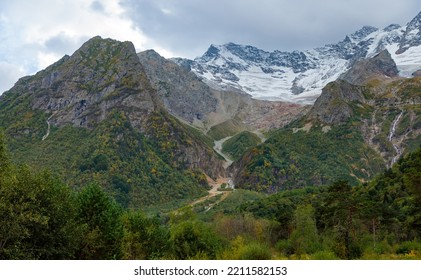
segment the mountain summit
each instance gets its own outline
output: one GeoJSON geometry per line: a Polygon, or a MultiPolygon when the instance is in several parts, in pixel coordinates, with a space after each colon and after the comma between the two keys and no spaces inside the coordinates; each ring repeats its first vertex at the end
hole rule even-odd
{"type": "Polygon", "coordinates": [[[181,122],[166,111],[156,91],[152,86],[138,57],[132,43],[94,37],[88,41],[71,56],[64,56],[61,60],[32,76],[21,78],[11,89],[0,96],[0,127],[10,139],[8,144],[16,162],[24,162],[30,165],[50,169],[60,174],[69,185],[79,188],[87,182],[94,181],[104,186],[122,205],[138,208],[153,203],[166,202],[202,194],[208,187],[205,174],[215,178],[224,172],[221,160],[198,132],[181,122]]]}
{"type": "Polygon", "coordinates": [[[204,55],[192,61],[180,59],[167,60],[154,51],[136,52],[132,43],[94,37],[75,52],[34,75],[22,78],[11,89],[0,96],[0,127],[4,132],[15,161],[54,171],[73,187],[80,188],[92,180],[103,186],[124,206],[136,208],[189,199],[206,193],[209,178],[230,177],[238,188],[254,188],[271,192],[286,188],[326,184],[340,177],[355,181],[367,180],[419,144],[420,140],[419,94],[420,78],[403,78],[398,76],[410,76],[421,68],[421,47],[419,37],[419,16],[406,26],[391,25],[381,30],[367,26],[348,36],[342,42],[306,51],[283,52],[279,51],[267,52],[254,47],[230,43],[220,46],[212,45],[204,55]],[[278,101],[258,100],[251,98],[288,100],[297,103],[312,103],[319,96],[312,107],[278,101]]]}
{"type": "Polygon", "coordinates": [[[399,54],[403,53],[412,47],[419,46],[421,45],[421,11],[407,26],[404,33],[400,43],[398,52],[399,54]]]}
{"type": "Polygon", "coordinates": [[[362,58],[371,58],[386,49],[391,55],[398,68],[400,76],[408,77],[421,68],[421,13],[405,26],[393,24],[381,29],[369,26],[365,26],[352,34],[346,36],[344,40],[335,44],[328,44],[322,47],[301,51],[288,52],[276,50],[272,52],[265,51],[252,46],[247,46],[230,43],[222,45],[211,45],[203,55],[193,60],[189,60],[177,58],[173,60],[184,67],[190,69],[212,87],[220,89],[235,88],[243,91],[258,99],[287,101],[297,103],[312,104],[321,93],[323,87],[335,80],[352,67],[355,62],[362,58]]]}

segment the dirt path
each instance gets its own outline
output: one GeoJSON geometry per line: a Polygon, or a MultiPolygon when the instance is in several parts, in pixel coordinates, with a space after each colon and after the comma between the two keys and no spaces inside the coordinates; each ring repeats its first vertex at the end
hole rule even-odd
{"type": "MultiPolygon", "coordinates": [[[[207,206],[205,211],[207,211],[217,204],[224,200],[232,191],[219,191],[220,186],[225,183],[227,188],[231,188],[234,189],[234,185],[231,178],[224,177],[224,178],[220,177],[214,180],[207,175],[207,181],[211,188],[208,193],[208,195],[198,199],[189,204],[193,206],[199,203],[205,202],[205,201],[210,199],[218,195],[223,195],[217,201],[207,206]]],[[[224,138],[217,141],[214,141],[214,145],[213,149],[226,160],[223,166],[226,170],[233,162],[227,155],[222,152],[222,144],[233,136],[228,137],[224,138]]]]}
{"type": "Polygon", "coordinates": [[[209,190],[208,195],[190,203],[190,206],[193,206],[199,203],[201,203],[209,199],[218,195],[222,194],[221,198],[217,201],[208,206],[206,210],[207,211],[212,208],[212,207],[225,199],[232,192],[230,191],[218,191],[218,188],[220,188],[222,184],[232,185],[229,178],[218,178],[216,181],[211,178],[207,176],[207,179],[208,183],[212,188],[209,190]]]}

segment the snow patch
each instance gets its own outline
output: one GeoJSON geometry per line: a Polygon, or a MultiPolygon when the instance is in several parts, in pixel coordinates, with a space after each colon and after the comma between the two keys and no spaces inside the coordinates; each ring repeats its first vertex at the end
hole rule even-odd
{"type": "Polygon", "coordinates": [[[382,50],[387,49],[396,63],[400,76],[411,77],[412,73],[421,68],[421,46],[413,46],[400,54],[395,54],[399,49],[410,44],[415,44],[408,39],[416,38],[421,31],[418,25],[409,30],[409,25],[402,27],[395,25],[391,25],[381,30],[371,27],[365,27],[351,35],[349,35],[341,42],[305,51],[284,52],[280,51],[269,52],[261,50],[251,46],[246,46],[230,43],[220,46],[212,45],[208,52],[203,56],[195,59],[192,64],[192,70],[207,83],[212,87],[221,88],[236,88],[246,92],[256,99],[285,101],[295,103],[312,104],[322,92],[322,88],[339,77],[350,68],[352,63],[360,58],[372,57],[382,50]]]}
{"type": "Polygon", "coordinates": [[[388,51],[391,53],[392,57],[396,64],[399,71],[399,75],[405,77],[412,77],[412,73],[413,73],[421,68],[421,46],[412,47],[407,50],[403,53],[397,55],[396,52],[400,47],[396,44],[395,44],[388,47],[388,51]]]}

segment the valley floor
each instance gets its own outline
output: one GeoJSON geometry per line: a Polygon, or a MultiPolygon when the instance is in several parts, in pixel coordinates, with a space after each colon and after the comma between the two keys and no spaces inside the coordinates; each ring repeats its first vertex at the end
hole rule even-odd
{"type": "Polygon", "coordinates": [[[231,192],[227,190],[234,188],[233,187],[232,182],[230,178],[223,178],[221,177],[214,180],[208,176],[207,175],[207,179],[208,183],[211,187],[207,196],[202,197],[190,203],[190,206],[193,206],[197,204],[205,202],[210,199],[219,195],[220,195],[216,201],[212,201],[212,202],[206,206],[206,211],[210,209],[215,205],[226,199],[227,197],[231,192]],[[228,189],[226,190],[221,190],[223,187],[225,183],[225,189],[228,189]]]}

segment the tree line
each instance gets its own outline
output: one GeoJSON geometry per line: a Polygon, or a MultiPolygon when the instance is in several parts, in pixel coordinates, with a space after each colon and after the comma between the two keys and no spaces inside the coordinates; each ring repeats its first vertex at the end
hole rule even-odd
{"type": "Polygon", "coordinates": [[[353,187],[345,181],[338,181],[326,187],[285,191],[250,202],[244,203],[229,212],[220,211],[205,220],[189,206],[167,214],[148,216],[143,211],[124,208],[96,183],[89,183],[78,191],[71,189],[49,171],[33,171],[27,166],[14,164],[5,146],[3,136],[0,136],[0,259],[260,259],[283,258],[349,259],[368,258],[393,258],[397,256],[420,258],[421,250],[421,171],[421,148],[403,159],[373,180],[353,187]]]}

